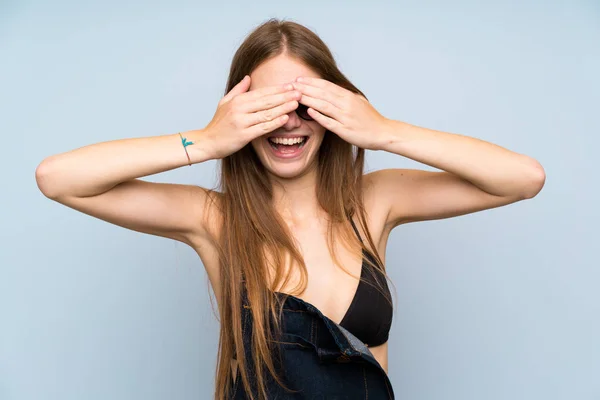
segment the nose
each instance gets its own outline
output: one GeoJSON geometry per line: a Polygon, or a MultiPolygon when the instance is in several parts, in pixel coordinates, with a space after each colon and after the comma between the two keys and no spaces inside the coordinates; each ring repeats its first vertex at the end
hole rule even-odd
{"type": "Polygon", "coordinates": [[[295,111],[293,111],[287,114],[289,118],[286,122],[286,123],[281,127],[287,131],[290,131],[297,128],[301,126],[302,122],[301,118],[299,117],[295,111]]]}

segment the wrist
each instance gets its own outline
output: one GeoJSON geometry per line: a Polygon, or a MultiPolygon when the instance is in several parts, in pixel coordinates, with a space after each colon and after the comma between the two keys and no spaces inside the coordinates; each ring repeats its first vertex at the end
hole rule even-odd
{"type": "Polygon", "coordinates": [[[391,146],[400,139],[401,133],[405,123],[387,118],[383,120],[383,121],[379,129],[378,128],[379,133],[377,142],[374,146],[373,150],[380,151],[378,150],[389,151],[390,146],[391,146]]]}
{"type": "Polygon", "coordinates": [[[185,144],[180,140],[181,145],[184,150],[187,150],[191,163],[194,164],[210,160],[214,158],[210,150],[211,149],[209,137],[203,128],[198,130],[192,130],[181,132],[181,136],[185,139],[186,146],[182,145],[185,144]]]}

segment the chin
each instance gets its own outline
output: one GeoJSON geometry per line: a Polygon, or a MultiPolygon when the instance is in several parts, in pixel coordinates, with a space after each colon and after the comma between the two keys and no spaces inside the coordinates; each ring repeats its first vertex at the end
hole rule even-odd
{"type": "Polygon", "coordinates": [[[290,166],[292,165],[279,166],[275,168],[270,167],[266,167],[268,173],[279,179],[293,179],[298,178],[308,173],[312,169],[310,164],[306,165],[290,166]]]}

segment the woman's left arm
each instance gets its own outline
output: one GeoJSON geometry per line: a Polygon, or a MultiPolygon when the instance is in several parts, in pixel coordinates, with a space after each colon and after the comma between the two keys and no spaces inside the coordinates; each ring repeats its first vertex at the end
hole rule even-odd
{"type": "Polygon", "coordinates": [[[441,170],[441,172],[409,169],[386,169],[367,174],[376,187],[378,198],[386,202],[389,208],[387,224],[393,227],[406,222],[446,218],[502,206],[536,196],[545,184],[545,172],[539,162],[532,158],[506,149],[502,147],[476,138],[424,128],[399,121],[385,119],[379,126],[378,143],[372,145],[372,150],[383,150],[403,156],[441,170]]]}
{"type": "Polygon", "coordinates": [[[534,197],[542,188],[545,182],[545,172],[539,162],[532,158],[476,138],[424,128],[384,117],[363,97],[324,79],[301,77],[294,82],[295,88],[302,93],[301,103],[309,107],[308,112],[319,124],[348,142],[365,149],[386,151],[406,157],[441,170],[440,172],[414,169],[385,169],[372,172],[365,176],[374,187],[378,203],[387,210],[386,225],[392,228],[402,223],[451,217],[497,207],[534,197]]]}

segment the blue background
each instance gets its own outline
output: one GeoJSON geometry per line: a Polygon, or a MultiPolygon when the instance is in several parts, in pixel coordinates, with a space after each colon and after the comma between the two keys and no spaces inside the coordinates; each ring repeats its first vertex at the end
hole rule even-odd
{"type": "MultiPolygon", "coordinates": [[[[0,131],[1,135],[0,280],[0,400],[57,399],[209,399],[212,393],[219,330],[203,265],[195,252],[184,244],[127,230],[87,216],[45,198],[35,183],[35,168],[47,156],[101,141],[174,133],[206,126],[223,94],[231,57],[248,32],[270,17],[288,18],[312,28],[330,46],[341,68],[384,116],[422,126],[477,137],[537,158],[547,171],[546,186],[536,198],[505,207],[451,219],[405,225],[394,229],[387,249],[387,267],[398,293],[389,347],[389,372],[398,400],[600,399],[600,265],[598,261],[599,179],[595,168],[600,141],[600,4],[596,1],[510,1],[314,2],[82,2],[57,0],[50,2],[0,2],[0,131]]],[[[216,161],[146,177],[153,181],[186,183],[215,187],[216,161]]],[[[368,170],[398,167],[431,169],[395,154],[368,151],[368,170]]]]}

